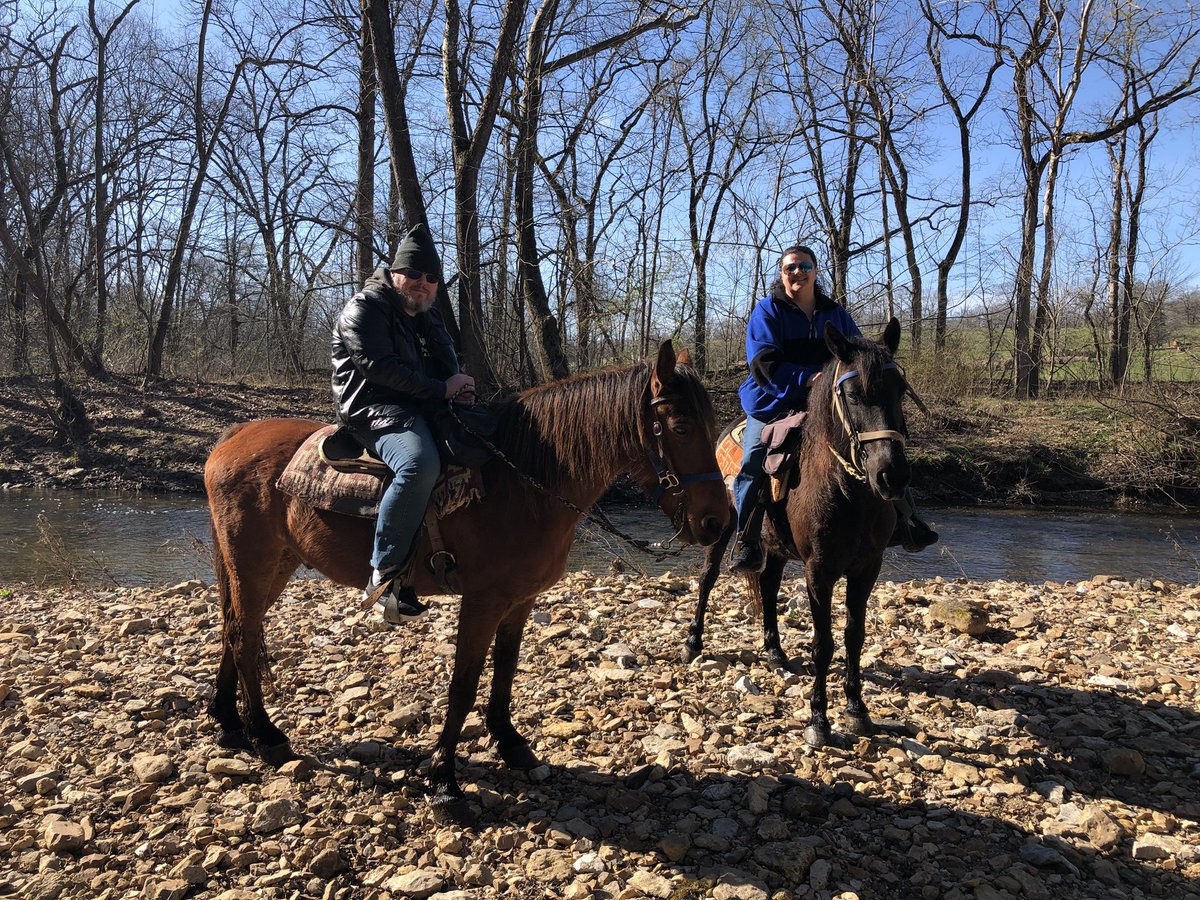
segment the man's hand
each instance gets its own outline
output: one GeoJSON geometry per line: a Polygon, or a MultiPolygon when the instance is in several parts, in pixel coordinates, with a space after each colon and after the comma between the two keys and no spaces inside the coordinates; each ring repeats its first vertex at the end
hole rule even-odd
{"type": "Polygon", "coordinates": [[[459,373],[452,376],[446,383],[445,397],[457,403],[470,404],[474,402],[474,393],[475,383],[473,377],[465,373],[459,373]]]}

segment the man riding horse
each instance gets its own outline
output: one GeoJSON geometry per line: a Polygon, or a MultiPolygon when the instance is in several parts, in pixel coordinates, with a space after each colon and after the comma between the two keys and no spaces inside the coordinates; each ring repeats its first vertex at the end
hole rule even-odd
{"type": "Polygon", "coordinates": [[[474,401],[474,378],[460,371],[457,355],[439,312],[433,308],[442,271],[439,256],[426,226],[418,223],[400,243],[391,267],[379,267],[345,306],[334,327],[332,342],[332,386],[340,424],[350,429],[360,443],[386,464],[394,476],[380,503],[372,558],[373,573],[364,593],[386,624],[396,626],[427,611],[412,587],[401,580],[441,468],[440,457],[425,413],[432,404],[450,399],[461,404],[474,401]]]}

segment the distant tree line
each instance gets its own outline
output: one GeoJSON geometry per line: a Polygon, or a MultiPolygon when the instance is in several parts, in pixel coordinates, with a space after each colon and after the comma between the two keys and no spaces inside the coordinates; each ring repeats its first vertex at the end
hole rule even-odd
{"type": "Polygon", "coordinates": [[[779,249],[798,241],[815,246],[831,293],[865,321],[900,316],[914,356],[943,354],[954,329],[987,324],[989,352],[1007,354],[1008,390],[1032,398],[1052,378],[1056,336],[1073,315],[1089,328],[1101,385],[1121,385],[1140,351],[1147,378],[1154,327],[1168,307],[1193,308],[1180,245],[1196,236],[1175,214],[1198,193],[1192,171],[1155,167],[1161,136],[1196,120],[1200,23],[1182,0],[1147,6],[1121,0],[880,3],[861,0],[723,0],[691,6],[664,0],[499,0],[301,0],[185,0],[162,18],[139,0],[32,3],[0,0],[0,373],[49,377],[61,428],[87,421],[73,386],[83,377],[300,378],[327,367],[329,327],[344,301],[412,223],[427,221],[443,247],[448,278],[438,302],[459,342],[465,365],[488,390],[514,388],[646,353],[660,335],[684,337],[701,369],[736,364],[746,315],[772,279],[779,249]]]}

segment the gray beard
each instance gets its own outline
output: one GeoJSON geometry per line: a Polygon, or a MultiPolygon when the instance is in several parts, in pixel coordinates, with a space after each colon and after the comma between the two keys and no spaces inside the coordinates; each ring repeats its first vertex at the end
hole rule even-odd
{"type": "Polygon", "coordinates": [[[396,288],[396,292],[400,299],[403,308],[406,313],[412,316],[425,312],[428,308],[425,306],[424,302],[416,299],[396,288]]]}

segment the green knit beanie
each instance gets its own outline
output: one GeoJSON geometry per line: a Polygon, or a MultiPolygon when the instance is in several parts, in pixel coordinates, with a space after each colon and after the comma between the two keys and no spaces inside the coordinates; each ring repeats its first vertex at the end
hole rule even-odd
{"type": "Polygon", "coordinates": [[[432,238],[427,227],[423,222],[412,228],[398,246],[391,270],[410,268],[428,274],[441,276],[441,268],[440,259],[432,238]]]}

